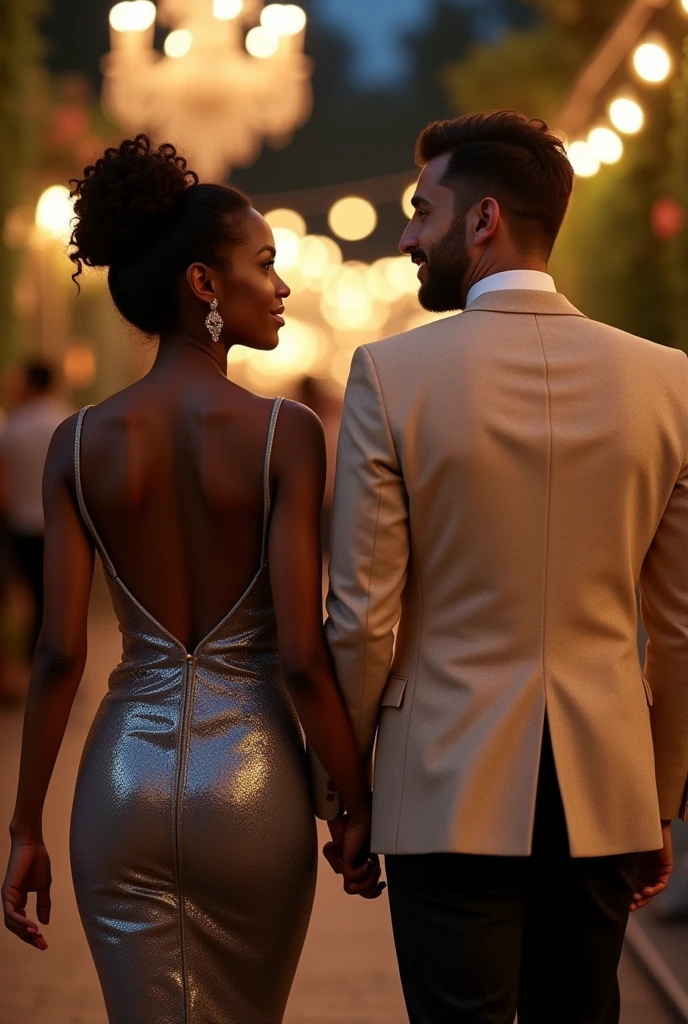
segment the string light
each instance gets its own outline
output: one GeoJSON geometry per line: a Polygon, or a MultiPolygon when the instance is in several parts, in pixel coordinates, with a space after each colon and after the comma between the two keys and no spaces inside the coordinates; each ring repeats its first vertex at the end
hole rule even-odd
{"type": "Polygon", "coordinates": [[[623,144],[619,136],[611,129],[602,126],[594,128],[589,134],[588,139],[588,144],[597,158],[604,164],[613,164],[619,161],[623,153],[623,144]]]}
{"type": "Polygon", "coordinates": [[[651,83],[660,83],[666,80],[670,74],[672,65],[671,58],[665,47],[657,42],[645,42],[638,47],[633,56],[633,65],[638,75],[645,81],[651,83]]]}
{"type": "Polygon", "coordinates": [[[347,241],[357,241],[368,237],[375,229],[377,225],[377,213],[374,206],[364,198],[350,195],[339,200],[331,207],[328,217],[328,223],[334,234],[347,241]]]}
{"type": "Polygon", "coordinates": [[[275,33],[270,31],[261,25],[253,28],[247,33],[245,45],[248,53],[255,58],[265,59],[272,57],[277,51],[279,47],[279,36],[275,33]]]}
{"type": "Polygon", "coordinates": [[[582,140],[572,142],[568,150],[568,158],[573,168],[575,174],[580,177],[592,177],[600,170],[600,160],[589,144],[582,140]]]}
{"type": "Polygon", "coordinates": [[[276,228],[286,228],[302,238],[306,235],[306,223],[303,217],[296,211],[284,208],[278,208],[269,212],[264,215],[265,219],[273,230],[276,228]]]}
{"type": "Polygon", "coordinates": [[[415,210],[411,202],[417,187],[417,183],[414,182],[404,191],[401,202],[403,212],[409,220],[413,218],[415,210]]]}
{"type": "Polygon", "coordinates": [[[149,0],[124,0],[113,7],[110,12],[109,21],[112,28],[118,32],[138,32],[147,31],[156,21],[156,6],[149,0]]]}
{"type": "Polygon", "coordinates": [[[610,103],[609,112],[610,118],[615,128],[625,134],[635,134],[640,131],[644,123],[644,113],[640,105],[633,99],[626,97],[619,97],[610,103]]]}
{"type": "Polygon", "coordinates": [[[243,0],[214,0],[213,7],[213,14],[216,19],[221,20],[232,20],[240,15],[244,6],[243,0]]]}
{"type": "Polygon", "coordinates": [[[171,32],[166,38],[164,44],[164,51],[167,56],[171,58],[181,58],[187,55],[191,50],[193,43],[193,36],[191,32],[185,29],[180,29],[171,32]]]}
{"type": "Polygon", "coordinates": [[[73,205],[74,201],[70,196],[69,189],[62,185],[54,185],[45,190],[39,198],[36,209],[35,220],[37,227],[48,236],[56,240],[68,241],[71,233],[71,226],[74,213],[73,205]]]}

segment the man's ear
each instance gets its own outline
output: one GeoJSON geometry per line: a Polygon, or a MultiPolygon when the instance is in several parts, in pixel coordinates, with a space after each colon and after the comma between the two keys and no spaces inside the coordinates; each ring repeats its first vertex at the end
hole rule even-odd
{"type": "Polygon", "coordinates": [[[474,244],[479,245],[484,244],[494,236],[501,219],[501,213],[498,201],[491,197],[486,197],[474,208],[475,214],[475,219],[473,228],[474,244]]]}

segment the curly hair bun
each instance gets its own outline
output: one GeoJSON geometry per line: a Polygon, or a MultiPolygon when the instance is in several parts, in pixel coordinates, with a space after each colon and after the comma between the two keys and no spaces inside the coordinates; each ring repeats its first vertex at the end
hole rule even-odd
{"type": "Polygon", "coordinates": [[[173,220],[182,199],[190,186],[198,184],[198,176],[187,168],[187,163],[172,144],[164,144],[155,149],[148,136],[141,134],[132,140],[124,140],[117,148],[108,148],[95,165],[86,167],[83,179],[71,179],[72,197],[76,198],[74,209],[76,220],[71,242],[75,250],[70,256],[80,269],[82,264],[91,267],[111,267],[164,232],[173,220]]]}

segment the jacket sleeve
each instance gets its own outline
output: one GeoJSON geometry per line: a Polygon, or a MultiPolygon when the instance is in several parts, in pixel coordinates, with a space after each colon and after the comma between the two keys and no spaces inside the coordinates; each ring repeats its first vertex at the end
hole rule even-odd
{"type": "Polygon", "coordinates": [[[688,818],[687,792],[688,770],[688,464],[685,464],[677,481],[643,565],[640,581],[642,619],[648,636],[644,672],[652,694],[651,718],[660,811],[663,819],[688,818]]]}
{"type": "Polygon", "coordinates": [[[345,398],[338,450],[331,537],[330,586],[327,602],[326,636],[361,753],[370,769],[381,701],[393,655],[394,631],[400,616],[401,595],[406,581],[409,555],[408,501],[400,464],[388,421],[385,405],[373,357],[365,346],[355,352],[345,398]]]}

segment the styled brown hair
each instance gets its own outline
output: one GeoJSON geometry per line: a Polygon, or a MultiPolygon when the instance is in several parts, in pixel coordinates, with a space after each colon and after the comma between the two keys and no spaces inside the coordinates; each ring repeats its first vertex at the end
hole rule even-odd
{"type": "Polygon", "coordinates": [[[442,154],[452,153],[442,184],[460,184],[461,203],[471,205],[487,195],[493,195],[507,215],[515,242],[525,249],[544,248],[549,256],[562,224],[572,191],[574,175],[561,138],[552,132],[542,119],[530,119],[516,110],[495,110],[432,123],[418,137],[415,162],[421,167],[442,154]]]}

